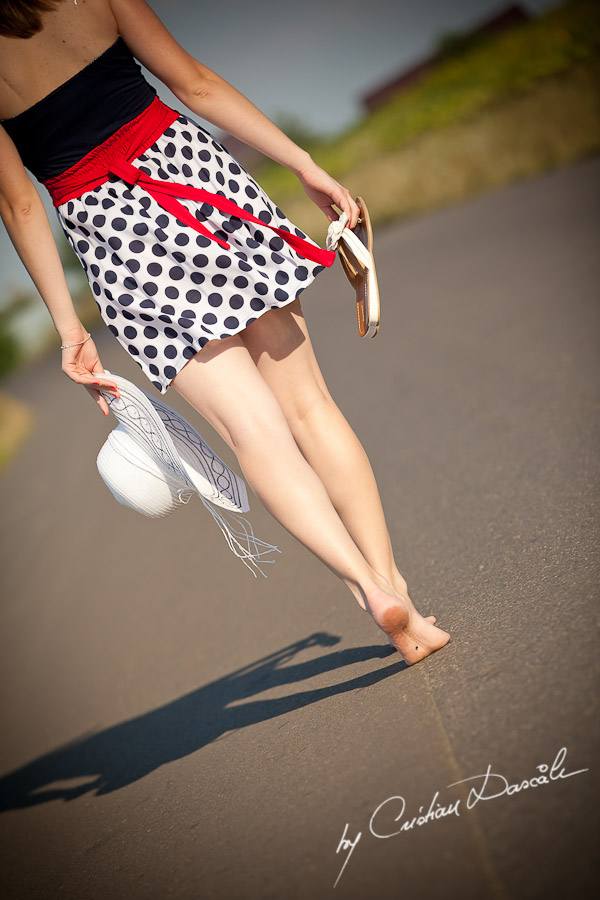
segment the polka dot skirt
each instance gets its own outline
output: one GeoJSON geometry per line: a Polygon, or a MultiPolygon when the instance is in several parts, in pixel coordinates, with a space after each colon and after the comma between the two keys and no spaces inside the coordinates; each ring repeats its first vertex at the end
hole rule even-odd
{"type": "MultiPolygon", "coordinates": [[[[324,267],[304,258],[270,229],[224,213],[209,204],[183,199],[179,200],[206,228],[232,245],[229,250],[191,229],[165,210],[139,185],[130,186],[113,174],[107,182],[56,208],[65,235],[82,263],[102,317],[113,334],[161,394],[165,393],[175,375],[208,341],[235,335],[270,309],[285,306],[296,299],[324,267]]],[[[152,146],[132,162],[152,178],[176,181],[224,195],[265,223],[271,223],[317,245],[285,216],[239,162],[202,126],[181,113],[152,146]]]]}

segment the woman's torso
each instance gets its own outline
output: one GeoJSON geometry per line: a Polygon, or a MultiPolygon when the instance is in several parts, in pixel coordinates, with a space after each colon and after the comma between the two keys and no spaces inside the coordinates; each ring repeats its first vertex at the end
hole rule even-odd
{"type": "Polygon", "coordinates": [[[107,0],[96,0],[93,4],[80,0],[77,5],[67,2],[45,16],[43,30],[28,40],[2,38],[0,45],[0,122],[16,144],[25,165],[42,181],[66,170],[101,143],[123,124],[138,115],[154,99],[155,91],[145,80],[137,63],[120,37],[107,0]],[[25,75],[29,69],[34,73],[30,79],[25,75]]]}

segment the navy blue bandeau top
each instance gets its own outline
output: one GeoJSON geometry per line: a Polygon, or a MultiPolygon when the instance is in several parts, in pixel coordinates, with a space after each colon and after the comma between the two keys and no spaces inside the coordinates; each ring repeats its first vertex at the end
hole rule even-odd
{"type": "Polygon", "coordinates": [[[64,172],[109,137],[124,124],[137,116],[155,99],[156,92],[143,76],[141,68],[120,36],[111,46],[72,77],[20,114],[0,121],[15,144],[26,167],[41,181],[64,172]]]}

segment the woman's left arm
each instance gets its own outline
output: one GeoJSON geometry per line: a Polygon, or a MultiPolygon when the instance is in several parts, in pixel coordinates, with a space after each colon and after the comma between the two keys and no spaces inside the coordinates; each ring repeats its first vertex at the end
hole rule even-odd
{"type": "Polygon", "coordinates": [[[135,57],[170,89],[184,105],[208,121],[297,173],[310,164],[311,156],[289,138],[244,96],[215,72],[195,59],[178,43],[145,0],[109,0],[121,35],[135,57]]]}
{"type": "Polygon", "coordinates": [[[218,74],[198,61],[183,49],[144,0],[109,0],[121,35],[135,57],[170,89],[183,104],[198,115],[287,168],[298,176],[308,195],[322,210],[330,221],[339,218],[331,206],[332,201],[349,216],[348,227],[354,228],[358,220],[359,210],[349,191],[337,182],[315,163],[308,152],[296,144],[249,100],[218,74]]]}
{"type": "MultiPolygon", "coordinates": [[[[5,130],[0,125],[0,214],[12,243],[48,309],[63,345],[83,340],[87,333],[75,310],[46,211],[40,196],[24,167],[16,146],[5,130]]],[[[92,370],[99,373],[103,370],[91,339],[81,346],[62,351],[62,370],[74,381],[89,386],[100,380],[106,386],[112,384],[109,379],[92,375],[92,370]]],[[[89,391],[104,412],[108,414],[108,405],[99,392],[91,387],[89,391]]]]}

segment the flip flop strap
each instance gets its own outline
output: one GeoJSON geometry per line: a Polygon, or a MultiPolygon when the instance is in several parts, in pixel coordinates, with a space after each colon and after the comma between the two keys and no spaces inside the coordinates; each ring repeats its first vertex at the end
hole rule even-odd
{"type": "Polygon", "coordinates": [[[372,256],[369,250],[351,230],[344,228],[340,238],[352,253],[359,263],[368,269],[372,266],[372,256]]]}

